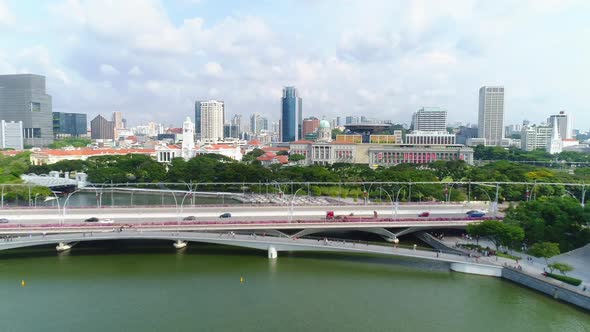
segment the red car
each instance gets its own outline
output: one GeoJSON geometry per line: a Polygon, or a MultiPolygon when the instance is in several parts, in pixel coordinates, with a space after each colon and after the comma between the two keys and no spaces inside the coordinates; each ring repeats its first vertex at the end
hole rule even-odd
{"type": "Polygon", "coordinates": [[[420,217],[429,217],[430,215],[430,213],[428,212],[423,212],[418,215],[420,217]]]}
{"type": "Polygon", "coordinates": [[[327,211],[326,215],[326,219],[334,219],[335,215],[334,217],[334,211],[327,211]]]}

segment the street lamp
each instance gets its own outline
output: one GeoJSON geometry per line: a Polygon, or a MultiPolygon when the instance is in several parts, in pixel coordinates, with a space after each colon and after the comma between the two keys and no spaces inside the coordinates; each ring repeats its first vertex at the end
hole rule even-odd
{"type": "Polygon", "coordinates": [[[399,200],[399,195],[403,187],[400,187],[395,196],[395,218],[397,219],[398,212],[399,200]]]}
{"type": "Polygon", "coordinates": [[[389,194],[390,193],[381,187],[379,187],[381,191],[385,192],[390,199],[392,206],[392,217],[394,217],[394,211],[395,207],[394,206],[394,202],[392,196],[389,194]]]}
{"type": "Polygon", "coordinates": [[[40,194],[41,193],[35,193],[34,200],[34,208],[38,207],[37,206],[37,199],[40,194]]]}
{"type": "Polygon", "coordinates": [[[79,189],[78,189],[73,192],[67,195],[66,200],[65,199],[62,209],[62,213],[63,211],[61,223],[65,223],[66,211],[66,207],[69,200],[72,195],[79,191],[79,189]]]}
{"type": "Polygon", "coordinates": [[[478,188],[482,191],[487,195],[489,200],[492,205],[492,211],[494,216],[496,215],[498,207],[499,190],[499,186],[497,183],[496,186],[484,184],[480,184],[478,185],[489,187],[494,187],[496,188],[495,195],[495,200],[492,202],[491,196],[487,193],[487,191],[481,188],[478,188]]]}
{"type": "Polygon", "coordinates": [[[298,188],[293,195],[291,202],[291,205],[289,217],[289,221],[292,221],[293,217],[294,207],[294,201],[296,197],[298,192],[304,188],[298,188]]]}

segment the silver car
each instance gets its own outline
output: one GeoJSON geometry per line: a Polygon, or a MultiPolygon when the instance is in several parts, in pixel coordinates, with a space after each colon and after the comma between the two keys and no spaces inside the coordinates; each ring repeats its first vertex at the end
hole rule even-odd
{"type": "Polygon", "coordinates": [[[10,221],[8,219],[4,218],[0,218],[0,223],[7,223],[10,221]]]}

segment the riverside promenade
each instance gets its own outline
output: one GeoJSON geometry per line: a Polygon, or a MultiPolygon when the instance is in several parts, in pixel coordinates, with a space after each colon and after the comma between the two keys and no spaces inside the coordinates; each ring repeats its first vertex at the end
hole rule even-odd
{"type": "Polygon", "coordinates": [[[572,251],[550,258],[548,262],[563,262],[572,265],[575,269],[567,274],[583,281],[580,286],[574,286],[543,275],[547,265],[545,259],[536,257],[520,252],[515,252],[514,255],[523,258],[517,261],[507,258],[496,256],[482,256],[474,250],[470,250],[458,248],[457,244],[477,244],[483,247],[496,248],[489,240],[481,239],[476,243],[476,241],[461,237],[457,237],[449,236],[437,241],[454,250],[459,250],[474,257],[478,257],[477,262],[488,264],[498,265],[504,267],[502,277],[517,283],[544,293],[552,297],[585,309],[590,311],[590,244],[572,251]]]}

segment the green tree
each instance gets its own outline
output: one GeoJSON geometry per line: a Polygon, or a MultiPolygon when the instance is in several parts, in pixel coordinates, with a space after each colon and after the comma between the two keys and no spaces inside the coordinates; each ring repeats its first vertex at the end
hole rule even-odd
{"type": "Polygon", "coordinates": [[[515,225],[509,225],[497,220],[487,220],[477,224],[470,224],[467,229],[468,233],[473,236],[486,237],[494,244],[497,250],[500,245],[511,247],[516,243],[522,241],[524,237],[524,231],[519,227],[515,225]]]}
{"type": "Polygon", "coordinates": [[[564,275],[566,275],[567,272],[570,272],[574,270],[574,268],[570,265],[565,263],[555,262],[553,263],[547,265],[547,266],[550,270],[550,271],[552,274],[555,269],[564,275]]]}
{"type": "Polygon", "coordinates": [[[262,149],[256,148],[251,151],[247,152],[242,158],[242,162],[246,162],[246,163],[255,161],[256,159],[257,158],[263,155],[264,155],[265,152],[262,149]]]}
{"type": "Polygon", "coordinates": [[[58,140],[56,140],[51,144],[48,145],[49,148],[54,149],[58,149],[70,146],[75,147],[85,147],[92,143],[93,142],[89,139],[83,138],[69,137],[71,138],[66,138],[58,140]]]}
{"type": "Polygon", "coordinates": [[[290,154],[288,160],[291,162],[297,162],[303,160],[307,159],[306,158],[304,155],[300,154],[290,154]]]}
{"type": "Polygon", "coordinates": [[[343,131],[338,128],[335,128],[331,130],[331,135],[332,139],[336,139],[337,135],[342,135],[343,133],[343,131]]]}
{"type": "Polygon", "coordinates": [[[539,242],[541,243],[536,243],[529,249],[528,253],[536,257],[540,257],[544,258],[547,264],[549,258],[560,254],[559,244],[551,242],[539,242]]]}

